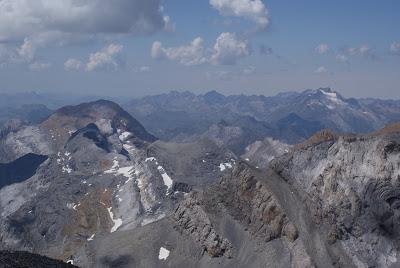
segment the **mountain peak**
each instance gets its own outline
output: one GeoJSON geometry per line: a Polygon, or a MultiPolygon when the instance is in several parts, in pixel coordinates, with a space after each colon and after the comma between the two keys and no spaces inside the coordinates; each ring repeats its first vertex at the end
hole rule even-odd
{"type": "Polygon", "coordinates": [[[98,100],[93,102],[84,103],[74,106],[68,106],[61,108],[54,113],[45,121],[41,125],[41,127],[49,131],[53,140],[55,140],[58,145],[62,145],[67,141],[71,134],[77,130],[85,127],[90,124],[96,124],[101,129],[107,132],[113,132],[117,130],[124,132],[126,131],[131,133],[140,140],[148,142],[152,142],[156,140],[154,136],[147,132],[143,126],[134,118],[117,104],[108,100],[98,100]]]}
{"type": "Polygon", "coordinates": [[[225,97],[226,96],[220,93],[215,90],[213,90],[208,92],[203,96],[206,101],[211,104],[223,103],[222,102],[224,101],[225,97]]]}
{"type": "Polygon", "coordinates": [[[318,90],[324,93],[336,93],[329,87],[325,87],[327,88],[319,88],[318,90]]]}

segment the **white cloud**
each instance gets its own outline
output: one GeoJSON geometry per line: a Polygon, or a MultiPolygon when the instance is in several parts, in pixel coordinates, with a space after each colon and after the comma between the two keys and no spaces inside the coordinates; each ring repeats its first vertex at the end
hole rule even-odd
{"type": "Polygon", "coordinates": [[[253,21],[262,29],[266,29],[269,24],[268,10],[267,9],[261,0],[210,0],[210,5],[217,10],[218,10],[221,15],[226,16],[232,16],[245,18],[253,21]]]}
{"type": "Polygon", "coordinates": [[[124,63],[120,56],[123,49],[123,46],[119,44],[110,44],[99,51],[91,54],[90,55],[87,63],[84,63],[80,60],[72,58],[68,59],[64,64],[64,69],[67,71],[76,71],[84,69],[89,72],[99,70],[116,70],[123,66],[124,63]]]}
{"type": "Polygon", "coordinates": [[[319,44],[315,49],[315,51],[319,54],[324,54],[328,53],[329,49],[329,46],[327,44],[321,43],[323,44],[319,44]]]}
{"type": "Polygon", "coordinates": [[[170,17],[166,15],[163,17],[164,21],[164,25],[165,23],[164,29],[168,32],[174,32],[176,31],[176,27],[175,23],[172,22],[170,17]]]}
{"type": "Polygon", "coordinates": [[[39,71],[47,69],[52,66],[51,65],[50,63],[40,62],[34,62],[30,64],[29,65],[29,69],[33,71],[39,71]]]}
{"type": "Polygon", "coordinates": [[[117,33],[151,33],[163,29],[166,23],[170,23],[170,19],[163,14],[163,10],[161,6],[161,0],[115,0],[111,1],[93,0],[22,0],[0,0],[0,41],[9,40],[22,40],[27,37],[47,32],[55,32],[80,34],[117,33]]]}
{"type": "Polygon", "coordinates": [[[248,44],[248,41],[238,38],[236,34],[232,33],[222,33],[217,39],[213,47],[214,48],[206,49],[204,45],[204,40],[200,37],[195,38],[189,45],[187,45],[176,47],[164,48],[159,41],[154,42],[151,49],[151,56],[155,59],[167,59],[178,62],[181,64],[188,66],[201,65],[199,64],[209,63],[217,65],[233,65],[241,58],[245,57],[251,54],[251,50],[248,44]]]}
{"type": "Polygon", "coordinates": [[[205,53],[204,42],[201,37],[196,38],[188,45],[178,47],[164,48],[161,43],[157,41],[153,43],[151,51],[151,56],[155,59],[159,59],[166,58],[170,60],[176,61],[184,65],[189,66],[197,65],[205,63],[207,61],[205,53]]]}
{"type": "Polygon", "coordinates": [[[235,33],[230,33],[226,32],[221,34],[217,39],[213,49],[213,54],[211,58],[211,61],[216,64],[231,65],[235,64],[238,59],[251,55],[251,51],[247,40],[243,40],[238,38],[235,33]]]}
{"type": "Polygon", "coordinates": [[[363,56],[369,54],[371,50],[368,45],[363,45],[359,47],[351,47],[347,49],[348,54],[353,56],[358,55],[359,55],[363,56]]]}
{"type": "Polygon", "coordinates": [[[329,71],[325,68],[327,67],[322,66],[318,67],[315,71],[315,73],[322,74],[326,73],[329,71]]]}
{"type": "Polygon", "coordinates": [[[348,62],[348,57],[342,54],[338,54],[337,56],[336,54],[336,60],[339,62],[344,62],[342,63],[348,62]]]}
{"type": "Polygon", "coordinates": [[[68,59],[64,64],[64,66],[65,70],[70,71],[77,71],[82,69],[84,65],[83,64],[80,60],[75,59],[71,58],[72,59],[68,59]]]}
{"type": "Polygon", "coordinates": [[[393,42],[390,47],[390,51],[391,53],[400,55],[400,43],[398,42],[393,42]]]}
{"type": "MultiPolygon", "coordinates": [[[[36,55],[38,50],[50,46],[61,46],[75,42],[79,42],[102,38],[108,38],[112,35],[131,34],[149,34],[160,30],[174,31],[175,27],[170,17],[165,14],[161,4],[162,0],[115,0],[111,1],[93,0],[0,0],[0,44],[4,44],[8,47],[7,58],[3,50],[0,60],[2,65],[13,64],[34,64],[37,60],[36,55]]],[[[98,68],[95,61],[100,59],[94,59],[88,68],[98,68]]],[[[98,54],[93,57],[101,56],[98,54]]]]}
{"type": "Polygon", "coordinates": [[[21,58],[21,60],[28,62],[32,61],[34,59],[37,47],[37,43],[36,45],[31,39],[27,38],[26,37],[23,43],[17,50],[18,54],[21,58]]]}
{"type": "Polygon", "coordinates": [[[122,61],[118,57],[121,52],[123,48],[123,46],[118,44],[110,44],[102,49],[102,50],[97,52],[90,55],[88,63],[86,65],[86,71],[103,70],[115,70],[121,67],[122,61]]]}
{"type": "Polygon", "coordinates": [[[365,58],[372,59],[372,60],[377,59],[377,56],[374,52],[372,48],[371,48],[367,45],[363,45],[359,47],[351,47],[346,50],[348,51],[346,51],[349,56],[356,56],[365,58]]]}

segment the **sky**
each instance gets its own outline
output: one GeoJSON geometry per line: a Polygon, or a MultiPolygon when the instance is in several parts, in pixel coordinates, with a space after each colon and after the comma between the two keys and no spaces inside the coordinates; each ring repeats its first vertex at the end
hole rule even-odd
{"type": "Polygon", "coordinates": [[[216,90],[225,94],[254,94],[273,95],[283,91],[298,91],[311,88],[330,87],[348,97],[372,97],[400,99],[400,1],[396,0],[305,0],[299,1],[277,0],[35,0],[0,0],[0,91],[13,92],[29,91],[116,96],[141,96],[163,93],[172,90],[187,90],[198,93],[216,90]]]}

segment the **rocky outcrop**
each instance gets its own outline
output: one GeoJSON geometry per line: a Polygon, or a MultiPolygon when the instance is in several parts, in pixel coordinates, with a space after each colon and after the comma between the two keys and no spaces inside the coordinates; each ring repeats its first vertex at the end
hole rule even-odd
{"type": "Polygon", "coordinates": [[[400,192],[400,134],[391,131],[389,135],[351,136],[342,136],[335,139],[323,140],[316,144],[301,148],[272,162],[272,167],[280,176],[290,184],[298,186],[304,194],[304,200],[311,213],[312,219],[321,229],[326,228],[326,240],[331,244],[339,245],[351,259],[354,266],[361,267],[395,267],[399,265],[398,258],[400,227],[398,223],[400,212],[399,200],[400,192]]]}
{"type": "Polygon", "coordinates": [[[298,238],[298,232],[296,226],[290,221],[285,212],[274,195],[265,184],[257,180],[252,171],[247,165],[242,163],[233,172],[232,177],[226,176],[222,179],[215,193],[218,197],[218,201],[222,203],[227,210],[235,219],[239,221],[250,231],[253,236],[263,239],[266,242],[285,236],[292,242],[298,238]]]}
{"type": "Polygon", "coordinates": [[[181,232],[191,236],[194,240],[198,242],[211,257],[225,256],[231,259],[232,255],[232,246],[229,241],[218,234],[214,228],[207,214],[201,206],[198,193],[191,193],[179,204],[174,213],[173,218],[176,222],[176,226],[181,232]]]}
{"type": "Polygon", "coordinates": [[[242,160],[243,159],[251,164],[256,167],[263,168],[267,167],[270,161],[287,153],[291,150],[292,146],[275,139],[268,137],[261,141],[257,141],[246,147],[245,152],[242,156],[242,160]]]}

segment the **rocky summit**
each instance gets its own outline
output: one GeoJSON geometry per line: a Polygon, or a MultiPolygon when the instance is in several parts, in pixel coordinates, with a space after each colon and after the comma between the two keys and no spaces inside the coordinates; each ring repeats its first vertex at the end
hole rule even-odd
{"type": "MultiPolygon", "coordinates": [[[[182,142],[158,140],[135,119],[115,103],[108,101],[97,101],[59,109],[38,124],[18,124],[3,131],[0,142],[1,161],[0,168],[0,258],[7,267],[19,267],[15,260],[28,261],[29,267],[49,267],[47,257],[64,262],[50,267],[66,267],[66,263],[82,267],[357,267],[399,267],[400,163],[400,127],[395,124],[368,134],[342,134],[327,130],[322,130],[300,144],[289,145],[278,139],[267,137],[247,146],[237,143],[244,150],[230,150],[222,136],[228,125],[223,122],[209,135],[200,135],[182,142]]],[[[222,95],[208,94],[204,101],[218,106],[225,100],[222,95]]],[[[322,91],[314,93],[334,98],[333,92],[322,91]]]]}

